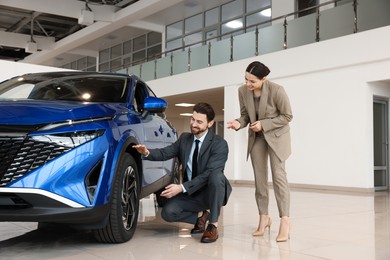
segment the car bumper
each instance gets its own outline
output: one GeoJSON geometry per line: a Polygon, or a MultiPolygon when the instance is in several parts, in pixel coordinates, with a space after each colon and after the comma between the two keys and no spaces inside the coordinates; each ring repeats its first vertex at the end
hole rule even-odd
{"type": "Polygon", "coordinates": [[[93,226],[99,227],[106,221],[109,210],[109,205],[105,204],[100,206],[90,207],[86,207],[52,193],[37,189],[18,189],[0,188],[0,221],[8,221],[39,222],[66,223],[93,226]]]}

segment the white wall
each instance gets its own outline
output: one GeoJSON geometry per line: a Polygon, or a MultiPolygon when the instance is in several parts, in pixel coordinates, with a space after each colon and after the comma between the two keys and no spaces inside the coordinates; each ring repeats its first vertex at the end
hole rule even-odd
{"type": "MultiPolygon", "coordinates": [[[[248,63],[254,60],[260,60],[272,69],[268,79],[284,86],[290,98],[294,116],[291,124],[293,153],[287,162],[288,177],[291,184],[338,189],[348,189],[366,191],[373,191],[373,96],[378,95],[390,98],[390,84],[382,81],[390,79],[390,26],[346,36],[260,56],[181,74],[147,82],[159,96],[167,96],[218,87],[225,86],[225,102],[233,105],[225,106],[225,121],[239,117],[237,90],[238,86],[243,83],[244,71],[248,63]],[[180,90],[174,86],[187,86],[180,90]]],[[[225,137],[229,144],[230,152],[225,174],[232,180],[254,180],[250,162],[246,162],[246,130],[239,131],[225,130],[225,137]]]]}

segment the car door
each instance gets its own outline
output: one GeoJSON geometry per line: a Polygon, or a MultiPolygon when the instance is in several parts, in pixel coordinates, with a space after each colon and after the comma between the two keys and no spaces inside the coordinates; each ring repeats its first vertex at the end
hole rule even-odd
{"type": "MultiPolygon", "coordinates": [[[[146,145],[150,149],[157,148],[161,148],[165,146],[165,140],[166,130],[163,124],[161,117],[153,113],[142,114],[143,110],[143,105],[144,99],[150,95],[154,95],[149,90],[147,86],[142,81],[138,80],[135,87],[134,94],[134,100],[133,104],[136,110],[140,115],[141,121],[143,125],[144,135],[144,140],[140,140],[140,142],[146,145]]],[[[164,162],[160,161],[155,161],[143,160],[143,171],[144,173],[143,186],[150,184],[155,182],[168,173],[164,169],[164,162]]]]}

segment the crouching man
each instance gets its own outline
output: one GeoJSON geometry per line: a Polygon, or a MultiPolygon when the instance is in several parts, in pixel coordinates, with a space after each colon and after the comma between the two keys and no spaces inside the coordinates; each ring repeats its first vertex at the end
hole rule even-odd
{"type": "Polygon", "coordinates": [[[224,169],[228,156],[228,146],[226,141],[221,137],[214,134],[210,128],[214,123],[215,113],[211,105],[204,103],[199,103],[194,106],[190,124],[191,133],[183,133],[176,142],[166,147],[159,149],[149,149],[144,145],[137,145],[133,146],[138,152],[142,154],[145,160],[163,161],[177,157],[182,166],[183,174],[183,180],[182,184],[171,184],[166,187],[160,196],[171,198],[163,208],[161,214],[164,220],[170,222],[183,222],[194,224],[194,227],[191,231],[192,234],[203,233],[201,242],[206,243],[215,242],[218,238],[218,220],[222,206],[226,205],[227,201],[232,190],[229,182],[224,174],[224,169]]]}

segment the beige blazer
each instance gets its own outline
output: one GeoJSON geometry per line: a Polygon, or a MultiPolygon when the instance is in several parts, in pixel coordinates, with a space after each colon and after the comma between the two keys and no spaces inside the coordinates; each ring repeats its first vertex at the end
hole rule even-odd
{"type": "MultiPolygon", "coordinates": [[[[260,121],[262,125],[264,137],[270,147],[276,154],[280,160],[285,161],[291,153],[291,142],[289,122],[291,121],[293,117],[289,99],[283,87],[270,81],[266,80],[263,84],[259,107],[255,108],[253,95],[253,91],[248,90],[246,85],[242,85],[238,90],[239,96],[241,118],[235,119],[241,123],[241,129],[245,128],[248,124],[256,121],[256,109],[258,112],[260,121]]],[[[247,159],[248,158],[255,141],[255,132],[254,132],[248,128],[249,137],[248,135],[247,159]]]]}

